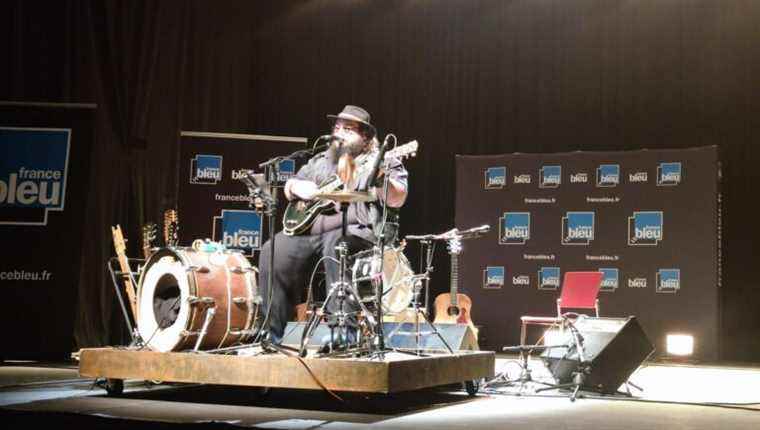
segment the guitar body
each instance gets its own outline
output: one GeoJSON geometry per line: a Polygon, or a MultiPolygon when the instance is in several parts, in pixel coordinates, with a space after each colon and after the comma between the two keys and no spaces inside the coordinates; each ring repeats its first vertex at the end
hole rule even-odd
{"type": "Polygon", "coordinates": [[[318,215],[327,207],[332,205],[332,202],[317,200],[308,201],[297,200],[289,202],[285,210],[283,218],[283,230],[286,235],[297,235],[302,234],[309,230],[318,215]]]}
{"type": "Polygon", "coordinates": [[[452,297],[450,293],[444,293],[437,296],[434,302],[435,314],[434,323],[463,323],[473,325],[470,313],[471,313],[472,301],[466,294],[457,293],[456,304],[452,304],[452,297]]]}
{"type": "MultiPolygon", "coordinates": [[[[290,236],[302,234],[309,230],[317,217],[325,209],[334,205],[333,201],[321,200],[315,200],[309,201],[295,200],[288,203],[283,216],[283,233],[290,236]]],[[[413,141],[386,152],[384,159],[396,158],[400,159],[415,155],[418,148],[418,141],[413,141]]],[[[332,192],[343,188],[343,182],[337,175],[334,174],[320,184],[318,193],[332,192]]],[[[372,156],[361,156],[356,159],[356,172],[357,177],[368,172],[374,159],[372,156]]]]}

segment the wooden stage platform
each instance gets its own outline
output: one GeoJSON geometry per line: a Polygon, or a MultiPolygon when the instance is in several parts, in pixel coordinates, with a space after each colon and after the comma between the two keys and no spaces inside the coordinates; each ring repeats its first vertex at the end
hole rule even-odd
{"type": "Polygon", "coordinates": [[[167,382],[196,383],[222,385],[308,389],[321,390],[320,383],[330,390],[339,391],[377,393],[394,393],[489,378],[494,375],[495,353],[484,351],[458,351],[452,355],[441,353],[419,356],[398,352],[388,352],[382,360],[375,358],[300,358],[281,354],[237,355],[179,352],[159,352],[113,348],[81,349],[79,372],[83,377],[107,378],[114,392],[118,392],[120,383],[127,379],[156,380],[167,382]]]}

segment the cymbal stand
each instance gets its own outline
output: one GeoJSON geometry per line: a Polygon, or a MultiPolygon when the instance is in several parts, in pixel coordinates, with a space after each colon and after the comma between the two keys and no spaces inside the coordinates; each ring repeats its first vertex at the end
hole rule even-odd
{"type": "MultiPolygon", "coordinates": [[[[415,282],[415,287],[413,302],[412,302],[415,314],[415,351],[416,355],[422,355],[421,340],[422,334],[426,334],[433,333],[437,335],[449,353],[454,354],[453,350],[442,335],[435,326],[429,319],[427,309],[427,301],[430,279],[434,268],[432,264],[433,254],[436,238],[432,235],[427,235],[423,236],[407,236],[406,239],[415,240],[419,240],[426,256],[424,263],[426,266],[424,272],[419,275],[415,275],[411,278],[415,281],[419,280],[424,282],[424,288],[422,283],[415,282]],[[426,304],[423,318],[431,328],[432,332],[422,332],[420,326],[420,318],[419,299],[421,287],[426,289],[426,304]]],[[[404,323],[399,323],[392,332],[388,336],[388,340],[398,333],[404,323]]]]}
{"type": "MultiPolygon", "coordinates": [[[[335,352],[343,353],[346,351],[333,351],[336,344],[335,329],[337,327],[338,335],[337,339],[339,344],[343,343],[344,349],[348,349],[350,340],[348,332],[347,318],[359,312],[346,312],[346,302],[350,294],[359,305],[361,311],[366,317],[372,331],[377,332],[378,325],[371,313],[364,305],[359,295],[346,275],[348,255],[348,245],[345,240],[341,240],[334,246],[339,259],[339,279],[331,285],[329,292],[319,311],[313,313],[307,326],[307,331],[302,340],[300,355],[305,356],[308,342],[317,326],[322,315],[330,315],[334,317],[336,322],[330,328],[330,335],[329,350],[322,356],[329,356],[335,352]],[[326,310],[328,304],[332,300],[337,300],[337,310],[331,313],[326,310]]],[[[342,237],[346,238],[348,222],[347,215],[349,203],[341,201],[340,208],[342,216],[342,237]]],[[[357,337],[354,341],[358,343],[359,330],[357,326],[357,337]]]]}

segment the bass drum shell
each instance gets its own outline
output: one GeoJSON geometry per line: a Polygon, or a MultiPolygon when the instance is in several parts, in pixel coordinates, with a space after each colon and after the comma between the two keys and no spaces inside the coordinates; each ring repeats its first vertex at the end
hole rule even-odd
{"type": "Polygon", "coordinates": [[[241,253],[228,251],[211,253],[198,251],[188,248],[162,248],[149,257],[141,274],[138,288],[137,321],[138,332],[149,349],[156,351],[179,351],[194,348],[206,320],[209,319],[207,329],[198,350],[207,350],[225,347],[244,342],[254,335],[259,316],[258,295],[255,273],[255,269],[241,253]],[[212,308],[213,316],[208,317],[212,308]]]}
{"type": "Polygon", "coordinates": [[[352,281],[363,303],[371,307],[375,300],[375,285],[382,280],[382,309],[385,314],[393,315],[401,312],[408,308],[413,298],[414,288],[413,272],[407,258],[399,249],[387,248],[384,253],[383,273],[380,277],[380,262],[379,253],[374,250],[369,250],[358,253],[354,256],[354,263],[352,267],[352,281]]]}

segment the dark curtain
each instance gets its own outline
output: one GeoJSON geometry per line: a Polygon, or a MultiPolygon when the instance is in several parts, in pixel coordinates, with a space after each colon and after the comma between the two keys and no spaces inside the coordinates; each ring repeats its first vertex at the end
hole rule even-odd
{"type": "MultiPolygon", "coordinates": [[[[406,163],[412,175],[410,198],[402,214],[402,234],[444,231],[452,226],[454,218],[454,154],[480,154],[686,147],[719,144],[723,168],[723,236],[722,329],[723,357],[732,360],[760,360],[757,272],[753,250],[760,236],[753,212],[754,186],[758,185],[760,95],[760,3],[737,0],[681,0],[668,2],[588,0],[381,1],[324,0],[267,2],[235,1],[103,1],[69,0],[58,2],[12,1],[0,6],[0,36],[10,63],[0,70],[0,99],[98,102],[98,143],[93,153],[91,194],[86,218],[77,342],[82,346],[119,342],[124,336],[103,264],[112,251],[108,226],[119,222],[132,239],[129,253],[136,255],[141,222],[159,219],[162,210],[174,203],[176,186],[177,130],[192,130],[316,136],[327,130],[325,114],[338,112],[347,102],[366,106],[382,134],[393,132],[402,140],[418,139],[421,143],[419,157],[406,163]]],[[[432,293],[444,292],[448,284],[448,261],[440,253],[432,293]]],[[[407,253],[416,264],[416,248],[407,253]]]]}

